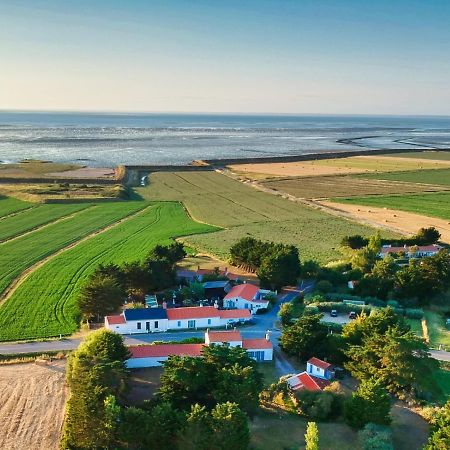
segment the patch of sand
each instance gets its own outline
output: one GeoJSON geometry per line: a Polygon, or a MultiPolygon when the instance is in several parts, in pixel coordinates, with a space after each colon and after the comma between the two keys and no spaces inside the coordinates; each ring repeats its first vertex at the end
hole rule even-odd
{"type": "Polygon", "coordinates": [[[64,408],[66,399],[65,380],[65,362],[59,361],[48,366],[39,366],[33,363],[6,365],[0,366],[0,448],[6,450],[21,450],[25,449],[42,450],[48,450],[59,449],[59,444],[64,415],[64,408]]]}
{"type": "Polygon", "coordinates": [[[317,161],[309,161],[305,162],[273,163],[241,164],[229,166],[229,169],[235,172],[249,174],[255,173],[276,176],[313,176],[334,175],[354,173],[363,173],[371,171],[358,168],[330,166],[322,165],[317,161]]]}
{"type": "Polygon", "coordinates": [[[433,165],[439,165],[449,167],[450,165],[450,160],[427,159],[417,158],[411,158],[390,156],[382,155],[384,156],[377,155],[379,156],[373,155],[362,155],[357,157],[372,160],[383,158],[383,160],[389,160],[393,162],[397,162],[404,165],[406,159],[406,162],[412,162],[420,164],[425,164],[426,166],[433,165]]]}
{"type": "Polygon", "coordinates": [[[114,178],[115,174],[115,170],[112,168],[100,168],[85,167],[77,169],[59,172],[49,173],[46,175],[51,176],[66,178],[84,178],[88,179],[107,178],[114,178]]]}
{"type": "Polygon", "coordinates": [[[441,239],[443,242],[450,243],[450,223],[445,220],[402,211],[380,208],[341,203],[326,201],[321,201],[317,203],[333,210],[336,212],[340,212],[347,217],[369,224],[398,231],[408,235],[415,234],[420,228],[433,226],[438,229],[441,234],[441,239]]]}

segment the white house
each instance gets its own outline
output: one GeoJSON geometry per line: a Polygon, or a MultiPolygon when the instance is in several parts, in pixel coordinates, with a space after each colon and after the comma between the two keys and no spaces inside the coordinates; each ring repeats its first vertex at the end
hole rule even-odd
{"type": "Polygon", "coordinates": [[[131,357],[127,360],[126,364],[128,368],[140,368],[161,366],[170,356],[181,356],[202,357],[202,347],[210,345],[228,345],[232,347],[241,347],[245,349],[250,357],[258,361],[271,361],[273,358],[273,347],[268,338],[242,339],[240,332],[236,330],[226,331],[206,331],[204,344],[182,344],[176,343],[156,345],[150,344],[128,347],[131,357]]]}
{"type": "Polygon", "coordinates": [[[289,377],[286,381],[289,387],[293,390],[297,390],[304,389],[312,391],[321,391],[330,384],[330,380],[334,377],[331,364],[314,357],[307,361],[307,370],[298,374],[289,377]]]}
{"type": "Polygon", "coordinates": [[[423,246],[411,246],[409,247],[405,245],[401,247],[398,247],[390,245],[383,245],[379,254],[377,255],[380,257],[384,257],[388,255],[395,254],[404,254],[408,258],[419,258],[432,256],[438,253],[442,248],[441,246],[434,244],[433,245],[423,246]]]}
{"type": "Polygon", "coordinates": [[[159,308],[125,309],[121,315],[105,316],[105,327],[120,334],[146,333],[155,332],[163,332],[169,330],[175,330],[222,327],[240,322],[245,322],[251,319],[251,313],[247,310],[223,310],[210,306],[205,307],[159,308]]]}
{"type": "Polygon", "coordinates": [[[255,285],[249,283],[245,283],[233,287],[224,298],[223,301],[224,307],[230,308],[247,309],[253,314],[260,308],[267,308],[269,304],[269,301],[264,299],[263,295],[269,291],[262,291],[255,285]]]}

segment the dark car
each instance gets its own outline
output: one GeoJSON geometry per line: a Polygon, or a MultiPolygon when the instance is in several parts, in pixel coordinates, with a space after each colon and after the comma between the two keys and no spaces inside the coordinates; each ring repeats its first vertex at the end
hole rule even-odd
{"type": "Polygon", "coordinates": [[[356,319],[357,315],[356,317],[356,312],[352,311],[353,312],[350,312],[348,317],[350,318],[348,319],[356,319]]]}
{"type": "Polygon", "coordinates": [[[332,311],[331,309],[330,316],[333,317],[337,317],[338,315],[337,310],[333,309],[332,311]]]}

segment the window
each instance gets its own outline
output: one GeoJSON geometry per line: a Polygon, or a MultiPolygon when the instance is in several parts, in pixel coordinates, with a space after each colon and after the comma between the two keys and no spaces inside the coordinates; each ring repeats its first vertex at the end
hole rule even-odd
{"type": "Polygon", "coordinates": [[[178,327],[181,327],[181,321],[178,321],[177,324],[178,327]]]}
{"type": "Polygon", "coordinates": [[[141,322],[137,322],[137,329],[140,330],[141,330],[141,322]]]}
{"type": "Polygon", "coordinates": [[[248,303],[245,303],[244,306],[245,309],[249,309],[249,307],[248,303]]]}
{"type": "Polygon", "coordinates": [[[160,326],[159,325],[158,321],[155,321],[154,324],[155,329],[156,329],[160,326]]]}
{"type": "Polygon", "coordinates": [[[146,322],[146,331],[150,331],[150,322],[146,322]]]}
{"type": "Polygon", "coordinates": [[[211,325],[211,319],[208,319],[208,323],[207,321],[208,325],[211,325]]]}
{"type": "Polygon", "coordinates": [[[195,328],[196,321],[194,320],[188,320],[188,328],[195,328]]]}

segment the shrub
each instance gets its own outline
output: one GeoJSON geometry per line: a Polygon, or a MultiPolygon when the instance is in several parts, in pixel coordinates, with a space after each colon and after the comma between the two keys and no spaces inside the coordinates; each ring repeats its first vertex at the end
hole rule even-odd
{"type": "Polygon", "coordinates": [[[333,290],[333,286],[331,282],[327,280],[320,280],[316,285],[316,289],[320,292],[325,294],[330,292],[333,290]]]}
{"type": "Polygon", "coordinates": [[[320,313],[320,312],[319,308],[315,305],[307,305],[304,312],[306,313],[304,314],[316,314],[320,313]]]}
{"type": "Polygon", "coordinates": [[[395,300],[388,300],[387,302],[387,306],[394,307],[392,308],[397,308],[399,306],[399,302],[395,300]]]}
{"type": "Polygon", "coordinates": [[[330,392],[323,391],[325,392],[316,391],[314,392],[306,390],[300,390],[295,395],[298,404],[299,412],[311,419],[315,420],[324,421],[333,418],[340,413],[340,409],[339,405],[340,401],[340,397],[330,392]]]}
{"type": "Polygon", "coordinates": [[[422,319],[424,315],[424,311],[421,309],[406,308],[405,310],[405,314],[407,318],[414,319],[422,319]]]}
{"type": "Polygon", "coordinates": [[[392,435],[391,431],[389,427],[379,425],[372,423],[368,423],[363,430],[359,431],[358,436],[360,444],[362,450],[394,450],[392,439],[392,435]]]}

